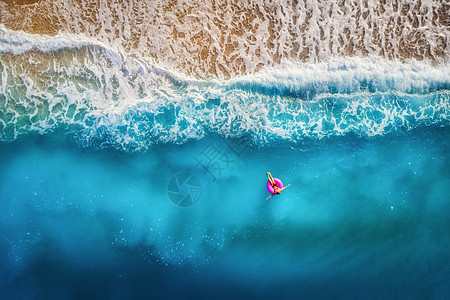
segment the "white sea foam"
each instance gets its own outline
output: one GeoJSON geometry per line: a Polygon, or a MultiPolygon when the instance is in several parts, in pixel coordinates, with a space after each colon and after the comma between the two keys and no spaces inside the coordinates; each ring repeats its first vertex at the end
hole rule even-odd
{"type": "Polygon", "coordinates": [[[34,50],[45,52],[58,51],[65,49],[78,49],[84,46],[91,46],[96,45],[106,47],[103,43],[92,38],[89,38],[81,34],[66,34],[60,33],[54,36],[30,34],[22,31],[15,31],[6,29],[4,25],[0,23],[0,53],[22,54],[34,50]]]}
{"type": "Polygon", "coordinates": [[[277,90],[281,93],[296,95],[305,91],[316,94],[320,92],[345,93],[350,93],[362,91],[383,91],[394,90],[407,93],[423,93],[447,86],[450,78],[449,65],[442,65],[435,68],[424,62],[412,61],[405,63],[394,62],[377,58],[369,58],[363,59],[355,58],[337,59],[331,59],[326,62],[314,63],[303,63],[285,62],[276,67],[266,68],[256,74],[241,76],[226,82],[234,88],[240,88],[256,90],[256,89],[272,91],[277,90]]]}
{"type": "Polygon", "coordinates": [[[43,133],[62,126],[75,131],[83,145],[111,146],[123,149],[146,149],[154,143],[165,142],[181,143],[202,137],[208,132],[216,132],[224,136],[249,136],[258,144],[279,138],[295,142],[308,138],[316,139],[353,133],[362,136],[372,136],[434,124],[448,125],[450,73],[445,65],[433,67],[426,63],[414,61],[403,63],[372,58],[357,58],[335,59],[319,63],[298,63],[285,61],[279,67],[267,67],[256,73],[222,81],[216,80],[204,81],[188,77],[135,58],[97,43],[90,44],[88,40],[83,40],[78,44],[64,44],[68,36],[48,40],[44,37],[13,33],[3,30],[1,34],[0,72],[0,135],[2,140],[11,140],[22,134],[35,131],[43,133]],[[17,52],[17,44],[26,44],[30,52],[17,52]]]}

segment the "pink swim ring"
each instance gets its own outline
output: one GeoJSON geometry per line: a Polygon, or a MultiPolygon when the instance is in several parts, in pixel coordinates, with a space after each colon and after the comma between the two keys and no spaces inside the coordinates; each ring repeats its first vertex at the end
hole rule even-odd
{"type": "MultiPolygon", "coordinates": [[[[278,188],[282,189],[283,188],[283,184],[281,180],[277,178],[273,178],[274,181],[278,187],[278,188]]],[[[267,183],[267,190],[272,194],[276,193],[275,192],[274,189],[271,184],[269,180],[267,183]]]]}

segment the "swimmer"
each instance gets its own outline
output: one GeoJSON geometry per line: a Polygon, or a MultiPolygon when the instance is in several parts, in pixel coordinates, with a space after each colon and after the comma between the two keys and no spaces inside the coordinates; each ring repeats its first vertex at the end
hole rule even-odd
{"type": "Polygon", "coordinates": [[[267,200],[273,196],[277,194],[279,194],[285,189],[290,186],[290,184],[280,189],[276,182],[275,181],[270,173],[271,172],[267,172],[266,174],[271,185],[274,191],[275,192],[266,199],[267,200]]]}

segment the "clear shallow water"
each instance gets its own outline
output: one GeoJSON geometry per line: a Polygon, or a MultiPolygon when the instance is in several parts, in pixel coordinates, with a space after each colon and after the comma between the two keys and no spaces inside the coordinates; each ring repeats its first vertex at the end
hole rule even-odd
{"type": "Polygon", "coordinates": [[[108,149],[80,148],[72,137],[56,132],[42,136],[29,135],[1,146],[1,244],[2,270],[1,293],[10,297],[30,296],[41,298],[60,296],[108,296],[114,298],[130,294],[134,295],[191,297],[201,295],[271,297],[369,297],[396,297],[443,298],[448,294],[449,267],[450,189],[449,128],[430,126],[404,134],[372,138],[347,137],[330,138],[318,143],[306,143],[293,149],[289,142],[263,147],[249,146],[238,156],[215,135],[181,145],[165,144],[153,146],[147,153],[129,153],[108,149]],[[202,192],[196,204],[187,208],[179,208],[170,201],[168,193],[170,178],[180,172],[189,172],[200,180],[202,192]],[[233,160],[214,180],[195,161],[210,144],[222,150],[233,160]],[[292,185],[281,194],[266,201],[265,174],[267,170],[292,185]]]}

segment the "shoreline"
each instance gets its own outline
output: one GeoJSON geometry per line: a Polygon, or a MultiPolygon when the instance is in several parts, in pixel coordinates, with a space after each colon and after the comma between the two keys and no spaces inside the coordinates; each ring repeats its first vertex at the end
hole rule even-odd
{"type": "Polygon", "coordinates": [[[358,56],[363,57],[377,56],[390,60],[406,61],[410,59],[427,60],[436,65],[449,59],[449,43],[450,31],[445,13],[448,8],[444,2],[438,7],[432,5],[411,7],[401,6],[395,2],[376,5],[345,3],[340,6],[333,3],[308,6],[300,1],[283,0],[283,5],[265,6],[261,3],[245,3],[239,5],[238,1],[208,1],[200,4],[186,3],[178,5],[176,1],[159,1],[142,0],[131,3],[110,3],[108,7],[103,3],[91,0],[54,1],[50,0],[0,0],[0,9],[4,12],[0,16],[0,23],[9,29],[53,36],[60,32],[85,35],[117,48],[122,48],[128,53],[152,58],[163,64],[172,66],[175,70],[200,78],[228,78],[238,75],[254,73],[263,67],[277,65],[285,59],[303,62],[323,61],[330,57],[358,56]]]}

